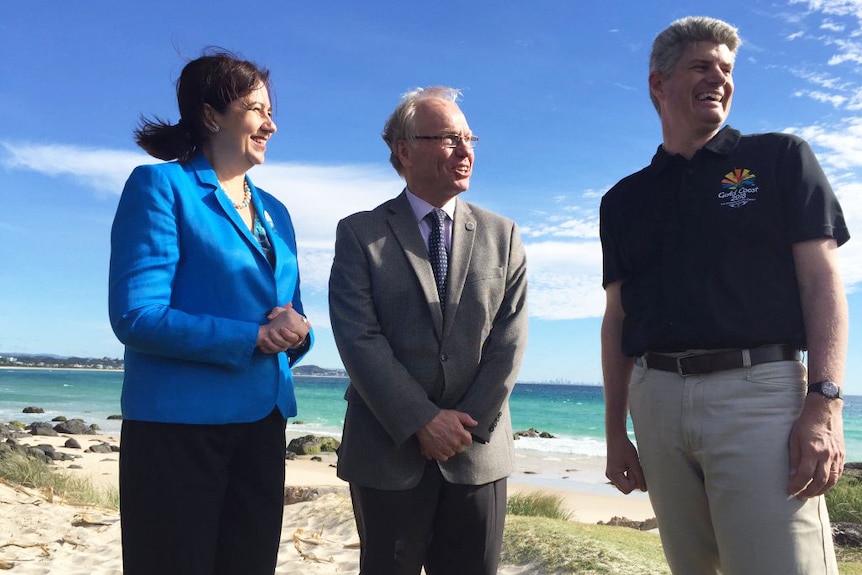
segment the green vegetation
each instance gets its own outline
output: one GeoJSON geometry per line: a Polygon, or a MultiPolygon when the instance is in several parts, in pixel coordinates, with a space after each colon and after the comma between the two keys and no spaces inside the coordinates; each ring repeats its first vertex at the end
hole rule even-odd
{"type": "Polygon", "coordinates": [[[507,517],[503,546],[503,562],[516,565],[533,565],[537,573],[596,575],[624,573],[628,575],[657,575],[670,573],[663,554],[659,538],[655,533],[643,532],[627,528],[584,524],[541,517],[527,517],[511,515],[507,517]]]}
{"type": "Polygon", "coordinates": [[[115,510],[119,509],[119,495],[116,489],[96,488],[88,478],[74,476],[68,473],[56,471],[51,465],[37,459],[16,453],[9,453],[0,458],[0,478],[11,484],[33,489],[48,490],[55,497],[61,498],[64,502],[79,505],[85,505],[115,510]]]}
{"type": "Polygon", "coordinates": [[[528,517],[542,517],[551,519],[568,520],[572,518],[572,514],[562,509],[563,500],[562,497],[556,495],[538,492],[532,492],[530,493],[519,493],[509,496],[507,502],[507,514],[528,517]]]}
{"type": "Polygon", "coordinates": [[[658,536],[653,533],[646,533],[627,528],[590,525],[569,521],[571,514],[563,509],[563,499],[557,495],[538,492],[514,494],[508,498],[506,523],[503,546],[503,562],[517,565],[531,565],[541,573],[595,575],[618,573],[652,575],[669,573],[658,536]]]}
{"type": "Polygon", "coordinates": [[[826,495],[826,500],[831,522],[838,522],[862,523],[862,488],[860,488],[860,479],[854,476],[848,476],[844,475],[839,481],[826,495]]]}

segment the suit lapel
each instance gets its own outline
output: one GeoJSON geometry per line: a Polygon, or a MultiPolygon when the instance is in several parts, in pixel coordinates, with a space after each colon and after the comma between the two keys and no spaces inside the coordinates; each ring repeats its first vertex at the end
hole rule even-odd
{"type": "Polygon", "coordinates": [[[415,216],[406,196],[406,191],[390,202],[389,209],[388,223],[404,252],[409,264],[419,281],[429,306],[438,338],[442,338],[443,330],[443,317],[433,273],[428,257],[428,253],[417,224],[415,216]]]}
{"type": "MultiPolygon", "coordinates": [[[[456,205],[452,231],[452,247],[449,259],[449,276],[447,282],[446,316],[452,318],[456,316],[464,287],[471,259],[476,232],[477,223],[467,203],[458,199],[456,205]]],[[[444,337],[447,337],[454,323],[450,320],[445,322],[444,337]]]]}
{"type": "MultiPolygon", "coordinates": [[[[266,257],[259,243],[253,236],[232,204],[229,197],[221,189],[215,172],[203,154],[199,154],[190,161],[190,165],[201,187],[210,189],[209,193],[212,194],[224,213],[247,243],[266,261],[266,257]]],[[[255,202],[255,209],[258,210],[259,217],[264,216],[260,210],[261,205],[255,202]]]]}

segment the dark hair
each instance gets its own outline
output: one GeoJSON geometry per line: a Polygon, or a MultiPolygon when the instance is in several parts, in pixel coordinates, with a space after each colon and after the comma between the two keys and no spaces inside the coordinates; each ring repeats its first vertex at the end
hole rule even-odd
{"type": "Polygon", "coordinates": [[[204,105],[207,104],[222,114],[231,102],[250,93],[262,84],[269,89],[269,71],[248,61],[242,60],[227,51],[215,50],[189,62],[184,67],[176,85],[177,99],[180,116],[178,124],[171,124],[157,117],[152,120],[141,117],[139,126],[134,133],[136,143],[152,156],[162,160],[178,160],[185,163],[209,138],[209,131],[204,122],[204,105]]]}

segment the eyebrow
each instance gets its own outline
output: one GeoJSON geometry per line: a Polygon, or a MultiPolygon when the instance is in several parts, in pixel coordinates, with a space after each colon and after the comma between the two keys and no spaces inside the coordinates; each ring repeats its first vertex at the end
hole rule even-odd
{"type": "Polygon", "coordinates": [[[689,66],[706,65],[712,65],[717,63],[721,66],[728,66],[732,67],[734,64],[733,60],[716,59],[710,58],[698,58],[700,57],[692,59],[688,62],[689,66]]]}
{"type": "Polygon", "coordinates": [[[273,111],[273,107],[260,100],[242,100],[242,103],[246,108],[250,110],[257,106],[260,106],[266,110],[273,111]]]}

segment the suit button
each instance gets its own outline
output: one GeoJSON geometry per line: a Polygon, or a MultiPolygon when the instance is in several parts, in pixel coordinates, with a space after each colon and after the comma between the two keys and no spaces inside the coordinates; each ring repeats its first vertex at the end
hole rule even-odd
{"type": "Polygon", "coordinates": [[[444,362],[448,361],[448,355],[446,354],[441,354],[440,359],[443,363],[444,362]]]}

